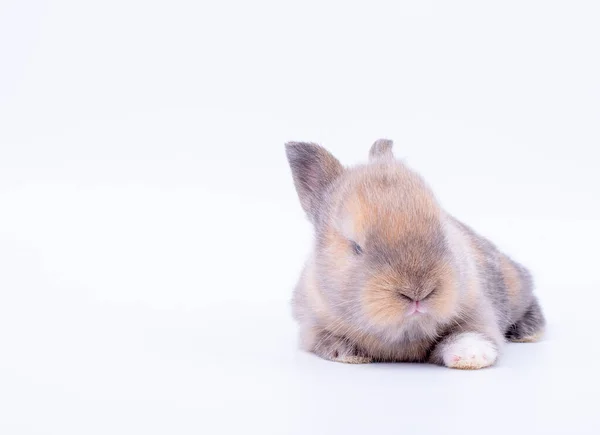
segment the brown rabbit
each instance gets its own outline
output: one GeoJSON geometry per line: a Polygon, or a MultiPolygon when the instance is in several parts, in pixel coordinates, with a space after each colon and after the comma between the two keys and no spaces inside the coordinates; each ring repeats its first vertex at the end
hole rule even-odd
{"type": "Polygon", "coordinates": [[[286,149],[296,188],[303,208],[314,226],[316,243],[296,287],[293,299],[294,318],[300,323],[301,347],[323,358],[346,363],[364,363],[376,361],[426,361],[462,369],[477,369],[493,365],[506,339],[523,342],[534,341],[540,336],[544,326],[544,317],[533,293],[531,276],[525,268],[498,251],[494,245],[441,209],[432,192],[419,175],[394,158],[391,141],[381,139],[372,144],[369,164],[345,169],[334,156],[318,145],[309,143],[287,143],[286,149]]]}

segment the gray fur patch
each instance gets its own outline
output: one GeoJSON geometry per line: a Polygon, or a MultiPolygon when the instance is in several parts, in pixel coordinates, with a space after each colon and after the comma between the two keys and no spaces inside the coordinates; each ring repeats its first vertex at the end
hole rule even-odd
{"type": "Polygon", "coordinates": [[[520,319],[509,327],[505,335],[508,340],[513,341],[529,341],[535,339],[537,335],[541,333],[545,326],[545,319],[538,301],[534,298],[531,304],[521,319],[520,319]]]}

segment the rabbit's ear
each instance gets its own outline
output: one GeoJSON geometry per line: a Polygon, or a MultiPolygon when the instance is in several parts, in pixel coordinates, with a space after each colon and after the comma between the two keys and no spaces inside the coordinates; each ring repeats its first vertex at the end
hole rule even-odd
{"type": "Polygon", "coordinates": [[[369,154],[370,160],[387,159],[393,159],[394,157],[392,150],[393,145],[393,141],[388,139],[380,139],[375,141],[371,147],[369,154]]]}
{"type": "Polygon", "coordinates": [[[315,218],[324,198],[324,194],[329,186],[340,176],[344,169],[338,160],[326,150],[317,144],[296,142],[290,142],[286,144],[286,154],[291,168],[295,186],[302,206],[311,221],[315,222],[315,218]]]}

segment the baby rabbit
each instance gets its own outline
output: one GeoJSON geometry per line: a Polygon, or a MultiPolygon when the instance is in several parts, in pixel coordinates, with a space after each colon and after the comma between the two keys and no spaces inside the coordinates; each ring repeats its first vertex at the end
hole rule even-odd
{"type": "Polygon", "coordinates": [[[318,145],[310,143],[287,143],[286,150],[296,189],[302,206],[314,227],[315,235],[314,249],[305,266],[293,295],[293,313],[300,326],[300,340],[302,348],[328,360],[349,363],[366,363],[376,361],[402,361],[429,362],[459,369],[480,369],[494,364],[505,341],[532,342],[540,338],[545,322],[541,309],[532,291],[532,279],[528,270],[500,252],[493,244],[441,209],[432,192],[419,175],[394,158],[391,141],[380,139],[371,146],[369,164],[345,169],[334,156],[318,145]]]}

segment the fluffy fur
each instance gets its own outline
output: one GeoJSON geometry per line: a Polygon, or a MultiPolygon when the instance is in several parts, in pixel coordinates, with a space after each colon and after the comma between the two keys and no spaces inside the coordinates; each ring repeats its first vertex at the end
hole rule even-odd
{"type": "Polygon", "coordinates": [[[440,208],[432,192],[419,175],[394,158],[391,141],[382,139],[375,142],[370,151],[368,164],[345,169],[334,156],[318,145],[309,143],[287,143],[286,150],[300,202],[315,230],[314,248],[299,280],[293,296],[294,317],[299,322],[301,347],[326,359],[348,363],[365,363],[375,361],[427,361],[461,369],[483,368],[495,362],[507,337],[511,341],[533,341],[541,334],[544,324],[542,312],[534,295],[531,276],[525,268],[500,252],[495,246],[440,208]]]}

